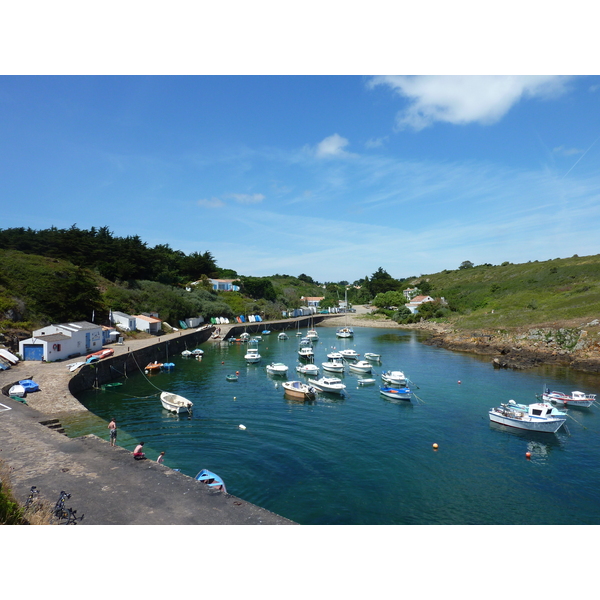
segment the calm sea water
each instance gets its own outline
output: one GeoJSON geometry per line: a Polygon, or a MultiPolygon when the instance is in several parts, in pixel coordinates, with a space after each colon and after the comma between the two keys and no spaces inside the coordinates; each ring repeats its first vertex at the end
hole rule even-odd
{"type": "Polygon", "coordinates": [[[345,397],[323,394],[311,403],[286,399],[280,379],[267,376],[264,366],[273,360],[289,365],[288,379],[305,379],[296,373],[298,338],[278,342],[276,333],[264,337],[260,345],[261,364],[245,365],[245,345],[205,343],[203,361],[170,356],[176,366],[173,372],[147,376],[139,372],[121,380],[125,385],[104,391],[87,391],[79,399],[93,413],[62,421],[70,437],[93,433],[108,440],[107,421],[114,415],[119,427],[118,444],[132,450],[138,441],[144,441],[147,457],[154,459],[164,449],[165,464],[191,476],[206,467],[224,478],[228,492],[302,524],[600,524],[600,409],[569,409],[568,430],[555,434],[535,434],[502,428],[489,422],[488,409],[511,398],[520,403],[535,402],[544,385],[564,391],[600,392],[600,377],[550,367],[526,372],[493,369],[489,360],[420,344],[418,333],[384,329],[356,328],[354,340],[337,340],[334,328],[319,327],[315,362],[319,367],[332,347],[380,353],[383,361],[372,368],[377,385],[357,386],[357,375],[347,373],[342,377],[347,387],[345,397]],[[379,394],[380,373],[387,369],[404,371],[417,386],[414,401],[390,401],[379,394]],[[157,395],[160,389],[178,393],[194,401],[193,416],[175,415],[163,410],[157,395]],[[238,382],[226,382],[226,375],[239,370],[238,382]]]}

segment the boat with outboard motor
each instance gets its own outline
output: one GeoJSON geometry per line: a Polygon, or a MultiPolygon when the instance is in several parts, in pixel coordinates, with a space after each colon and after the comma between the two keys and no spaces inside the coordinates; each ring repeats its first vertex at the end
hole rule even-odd
{"type": "Polygon", "coordinates": [[[191,401],[180,395],[168,392],[161,392],[160,398],[163,408],[171,412],[178,414],[187,412],[191,412],[193,405],[191,401]]]}
{"type": "Polygon", "coordinates": [[[321,363],[323,370],[331,372],[343,373],[345,370],[345,366],[343,362],[339,360],[332,360],[321,363]]]}
{"type": "Polygon", "coordinates": [[[311,386],[299,381],[287,381],[282,383],[282,386],[286,395],[292,398],[307,400],[314,400],[316,390],[311,386]]]}
{"type": "Polygon", "coordinates": [[[405,375],[402,371],[391,371],[389,370],[381,373],[381,378],[384,383],[391,384],[398,387],[408,387],[408,380],[405,375]]]}
{"type": "Polygon", "coordinates": [[[372,365],[368,361],[361,360],[354,363],[349,363],[349,371],[357,373],[371,373],[372,369],[372,365]]]}
{"type": "Polygon", "coordinates": [[[391,399],[410,400],[412,393],[409,387],[389,386],[380,387],[380,394],[391,399]]]}
{"type": "Polygon", "coordinates": [[[288,370],[288,366],[283,363],[277,362],[277,363],[273,362],[266,366],[266,370],[268,374],[272,375],[285,376],[288,370]]]}

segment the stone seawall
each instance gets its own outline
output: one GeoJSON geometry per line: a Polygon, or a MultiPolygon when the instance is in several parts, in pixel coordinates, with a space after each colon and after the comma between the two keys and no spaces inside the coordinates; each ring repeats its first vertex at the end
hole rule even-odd
{"type": "Polygon", "coordinates": [[[215,328],[183,333],[179,336],[160,336],[149,345],[135,349],[129,343],[120,348],[121,352],[117,353],[113,356],[80,368],[78,373],[71,378],[68,384],[69,392],[74,395],[91,387],[103,385],[130,373],[137,372],[151,362],[171,362],[174,355],[180,355],[186,348],[191,350],[210,339],[215,328]]]}

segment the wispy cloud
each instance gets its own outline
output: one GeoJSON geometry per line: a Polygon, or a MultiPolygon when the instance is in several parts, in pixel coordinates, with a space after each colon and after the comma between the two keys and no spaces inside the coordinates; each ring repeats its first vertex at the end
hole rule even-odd
{"type": "Polygon", "coordinates": [[[221,208],[225,206],[225,203],[219,198],[214,197],[209,199],[200,199],[196,201],[197,205],[202,207],[215,209],[216,208],[221,208]]]}
{"type": "Polygon", "coordinates": [[[382,85],[390,88],[400,96],[410,101],[408,107],[398,113],[396,123],[399,129],[409,127],[418,131],[439,121],[459,125],[474,123],[489,125],[497,122],[518,102],[524,98],[548,98],[564,93],[568,78],[559,76],[379,76],[371,79],[367,84],[371,88],[382,85]]]}
{"type": "Polygon", "coordinates": [[[254,204],[262,202],[265,198],[264,194],[256,193],[254,194],[230,194],[225,197],[227,198],[231,198],[237,202],[241,204],[254,204]]]}
{"type": "Polygon", "coordinates": [[[563,146],[561,146],[553,148],[553,153],[556,154],[563,156],[570,156],[583,153],[584,151],[585,150],[574,148],[567,148],[563,146]]]}

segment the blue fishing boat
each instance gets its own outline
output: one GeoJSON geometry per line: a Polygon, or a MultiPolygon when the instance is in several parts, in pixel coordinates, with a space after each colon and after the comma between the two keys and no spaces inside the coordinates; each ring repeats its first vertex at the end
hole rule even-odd
{"type": "Polygon", "coordinates": [[[406,387],[391,387],[380,387],[380,393],[388,398],[406,400],[411,400],[411,392],[410,388],[406,387]]]}
{"type": "Polygon", "coordinates": [[[222,479],[216,474],[206,469],[202,469],[197,475],[195,479],[203,483],[209,487],[218,491],[222,491],[226,493],[225,485],[222,479]]]}

